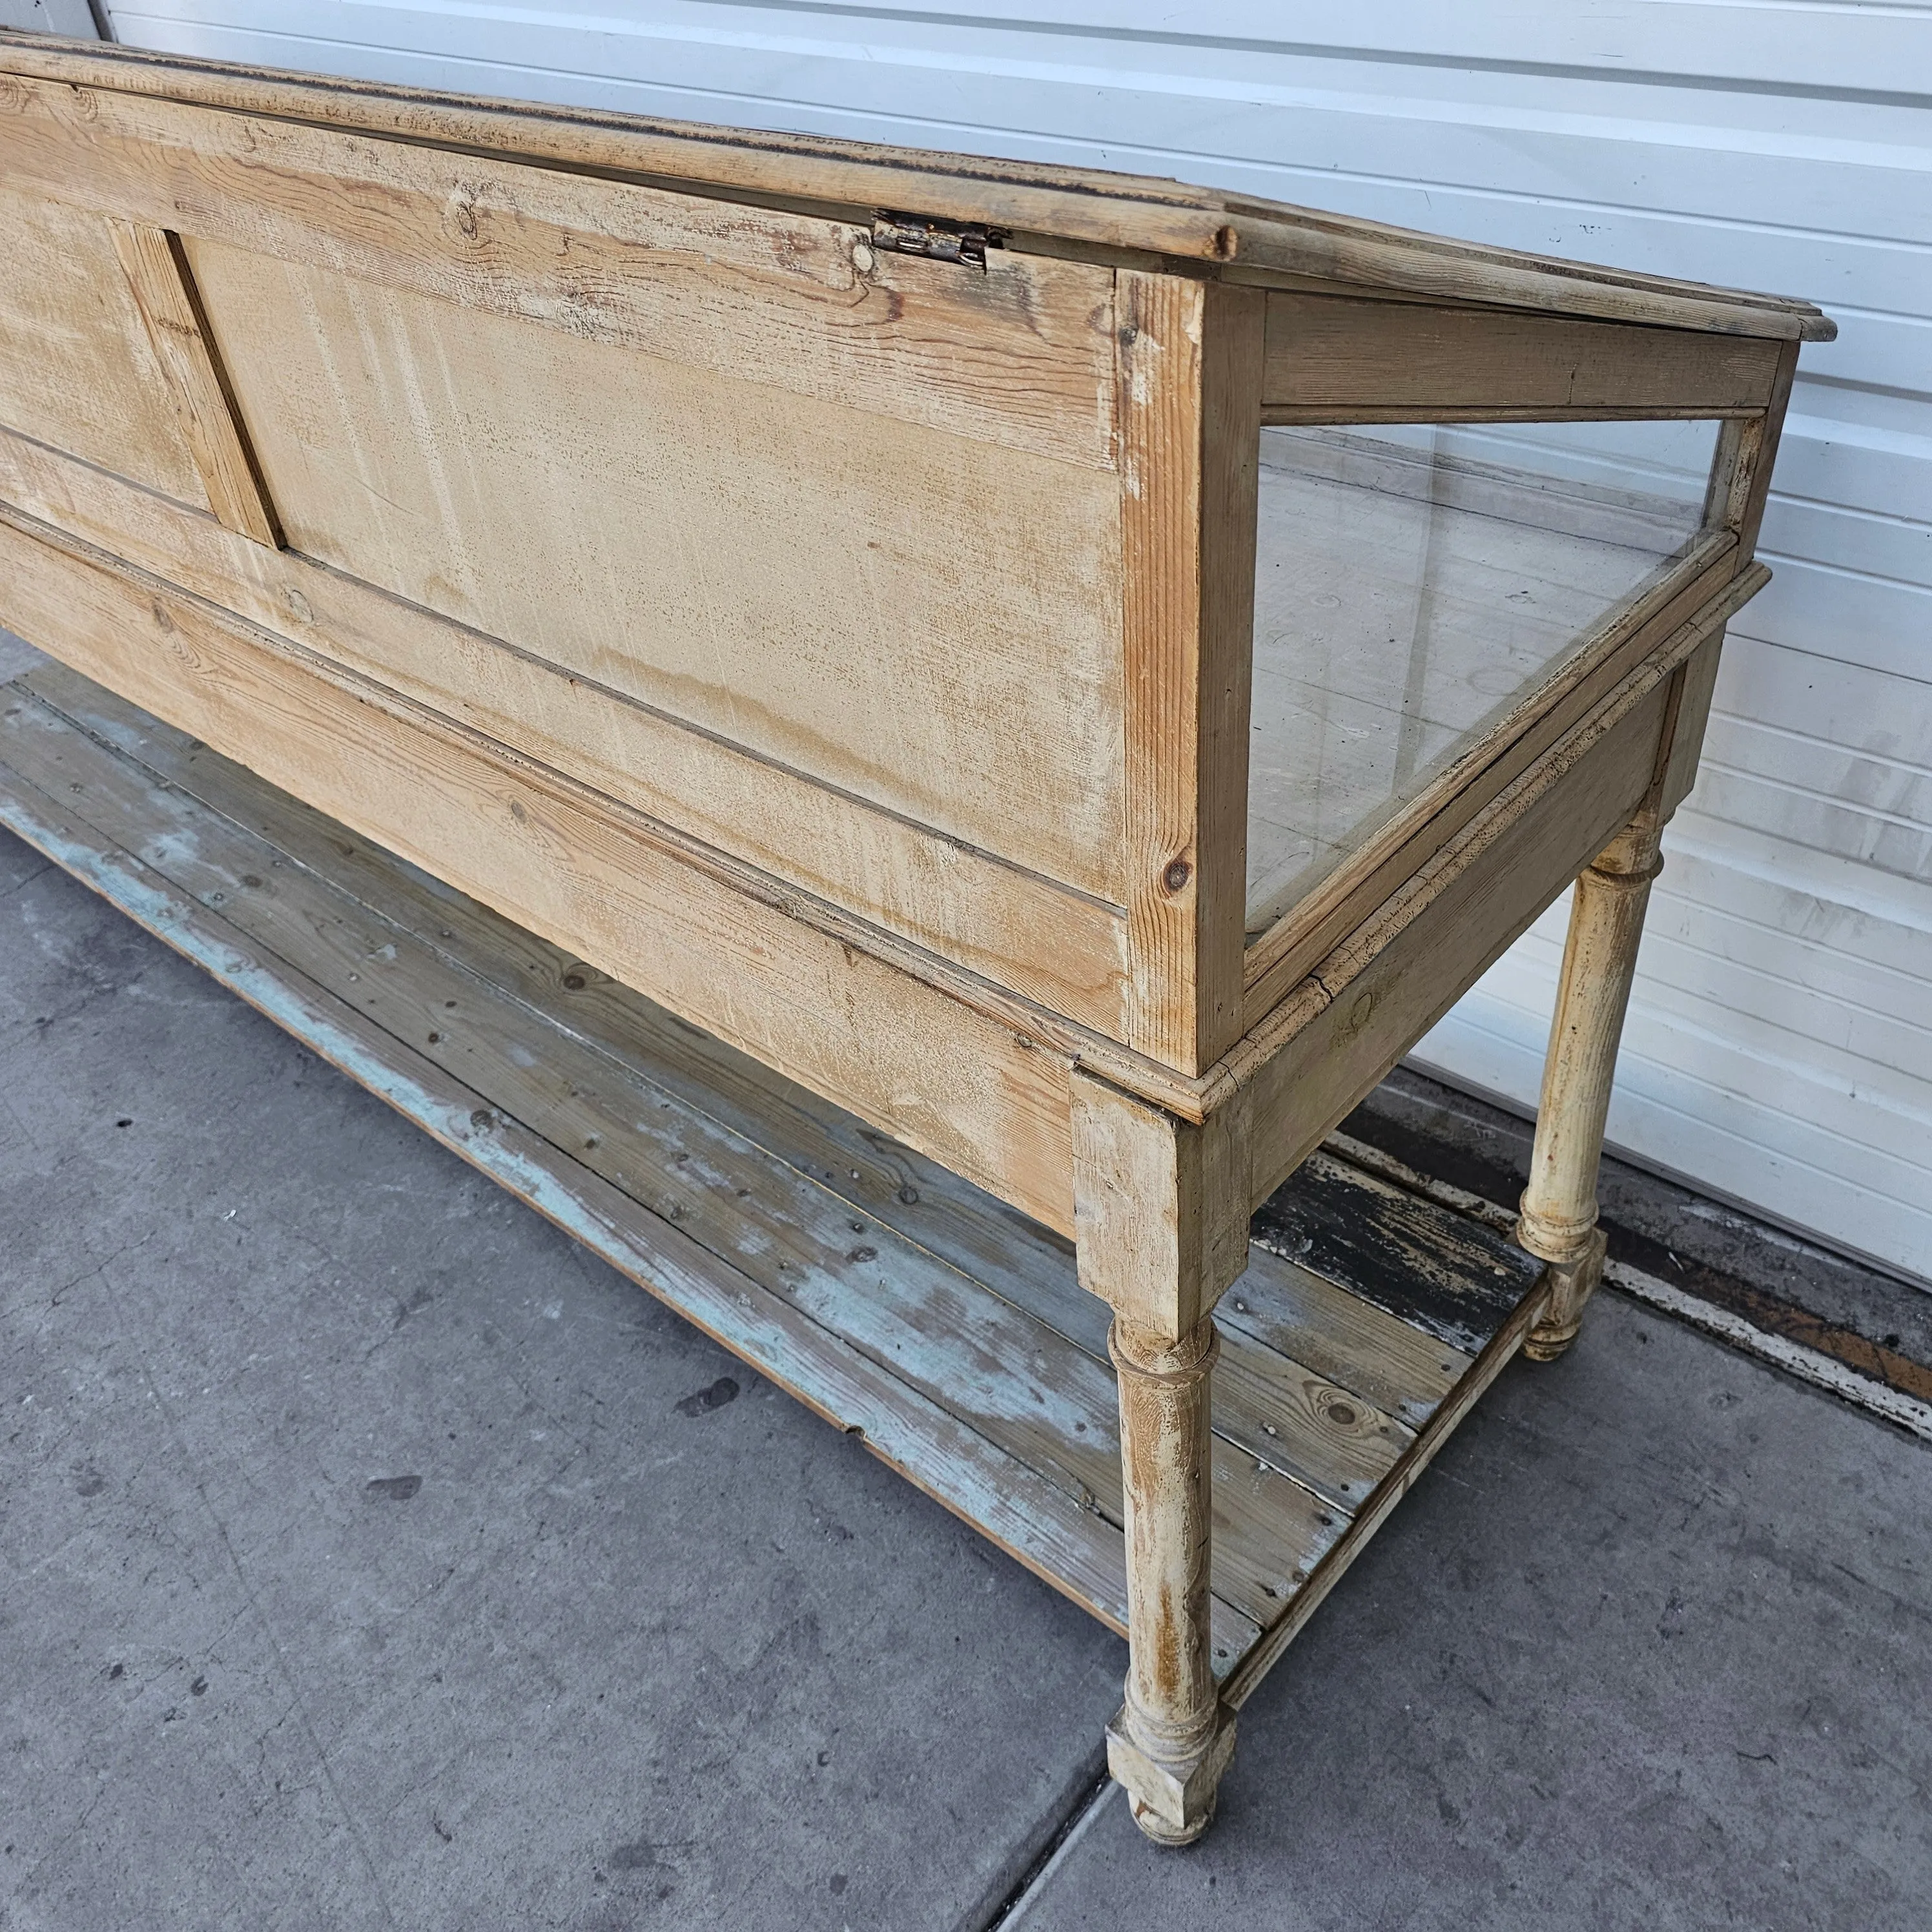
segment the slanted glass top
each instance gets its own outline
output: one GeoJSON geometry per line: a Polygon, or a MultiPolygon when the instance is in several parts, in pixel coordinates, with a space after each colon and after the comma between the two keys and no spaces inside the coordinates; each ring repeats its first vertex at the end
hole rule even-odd
{"type": "Polygon", "coordinates": [[[1700,528],[1715,424],[1648,423],[1269,428],[1262,432],[1248,832],[1248,928],[1251,941],[1300,902],[1443,770],[1557,670],[1603,619],[1678,556],[1700,528]]]}

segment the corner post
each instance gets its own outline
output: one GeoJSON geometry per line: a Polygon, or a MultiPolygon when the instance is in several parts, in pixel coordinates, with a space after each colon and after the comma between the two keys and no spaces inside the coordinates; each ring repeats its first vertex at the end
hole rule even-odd
{"type": "Polygon", "coordinates": [[[1080,1281],[1114,1310],[1109,1347],[1118,1371],[1124,1480],[1130,1659],[1123,1705],[1107,1730],[1109,1770],[1128,1792],[1136,1825],[1156,1843],[1185,1845],[1206,1830],[1234,1740],[1234,1715],[1221,1701],[1211,1668],[1211,1375],[1220,1345],[1212,1307],[1246,1265],[1248,1205],[1232,1109],[1191,1125],[1077,1070],[1073,1076],[1076,1223],[1080,1281]]]}
{"type": "Polygon", "coordinates": [[[1651,885],[1660,869],[1661,816],[1652,805],[1638,814],[1576,880],[1542,1088],[1528,1186],[1522,1198],[1516,1237],[1519,1244],[1545,1261],[1549,1294],[1526,1340],[1524,1352],[1538,1361],[1553,1361],[1566,1350],[1578,1332],[1582,1308],[1600,1280],[1606,1245],[1598,1222],[1597,1184],[1612,1084],[1651,885]]]}

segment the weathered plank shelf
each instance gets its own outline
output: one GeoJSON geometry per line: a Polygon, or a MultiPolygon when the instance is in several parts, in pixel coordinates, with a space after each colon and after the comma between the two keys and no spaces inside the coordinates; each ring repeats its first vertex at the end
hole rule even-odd
{"type": "MultiPolygon", "coordinates": [[[[1070,1241],[86,680],[50,663],[0,686],[0,820],[258,1008],[909,1478],[1116,1631],[1127,1626],[1120,1427],[1106,1305],[1079,1287],[1070,1241]]],[[[1228,1702],[1241,1702],[1520,1342],[1536,1301],[1540,1264],[1495,1234],[1337,1159],[1317,1154],[1255,1215],[1249,1266],[1219,1306],[1222,1348],[1214,1402],[1213,1663],[1228,1702]]]]}

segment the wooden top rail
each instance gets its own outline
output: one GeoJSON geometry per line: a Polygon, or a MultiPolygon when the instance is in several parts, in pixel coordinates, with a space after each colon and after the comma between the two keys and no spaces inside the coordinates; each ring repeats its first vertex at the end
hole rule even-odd
{"type": "Polygon", "coordinates": [[[729,130],[591,110],[495,104],[476,97],[332,80],[0,32],[0,71],[72,86],[158,95],[260,116],[312,121],[556,164],[703,186],[706,192],[855,213],[905,208],[922,216],[1009,230],[1013,246],[1066,242],[1238,268],[1241,272],[1321,278],[1432,297],[1776,340],[1830,340],[1836,328],[1814,304],[1430,236],[1383,224],[1212,191],[1158,178],[934,153],[805,136],[729,130]]]}

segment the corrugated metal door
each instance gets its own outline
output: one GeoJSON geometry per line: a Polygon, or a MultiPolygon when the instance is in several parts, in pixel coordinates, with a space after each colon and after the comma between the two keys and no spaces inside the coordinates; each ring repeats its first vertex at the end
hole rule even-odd
{"type": "MultiPolygon", "coordinates": [[[[1148,0],[905,0],[890,8],[608,0],[596,14],[544,0],[413,6],[350,0],[143,0],[110,9],[120,38],[148,46],[430,86],[1172,174],[1461,236],[1816,299],[1840,322],[1837,344],[1807,352],[1763,541],[1778,580],[1734,625],[1702,780],[1671,835],[1620,1066],[1611,1137],[1640,1158],[1921,1278],[1932,1278],[1932,12],[1907,5],[1588,0],[1542,9],[1370,0],[1347,8],[1207,0],[1184,8],[1148,0]]],[[[1424,1043],[1425,1064],[1522,1102],[1533,1102],[1562,933],[1558,908],[1424,1043]]]]}

